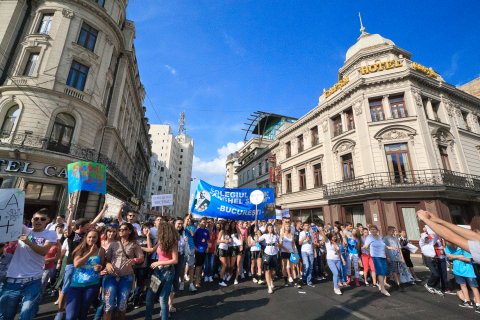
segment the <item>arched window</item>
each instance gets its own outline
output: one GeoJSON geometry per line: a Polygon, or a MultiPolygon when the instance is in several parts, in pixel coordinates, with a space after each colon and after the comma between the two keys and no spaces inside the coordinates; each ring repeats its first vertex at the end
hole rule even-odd
{"type": "Polygon", "coordinates": [[[9,137],[12,132],[15,123],[20,113],[20,109],[18,105],[13,105],[15,106],[10,107],[5,116],[0,130],[0,138],[2,138],[9,137]]]}
{"type": "Polygon", "coordinates": [[[70,115],[66,113],[59,113],[56,117],[52,130],[49,141],[48,145],[48,149],[54,151],[65,153],[70,153],[70,147],[75,127],[75,119],[70,115]]]}

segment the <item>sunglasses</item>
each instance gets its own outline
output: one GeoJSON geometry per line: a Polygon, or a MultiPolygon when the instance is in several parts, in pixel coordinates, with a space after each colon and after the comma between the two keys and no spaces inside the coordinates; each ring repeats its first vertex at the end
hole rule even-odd
{"type": "Polygon", "coordinates": [[[46,221],[48,219],[44,217],[35,217],[34,216],[33,221],[40,221],[38,220],[42,221],[46,221]]]}
{"type": "Polygon", "coordinates": [[[129,217],[134,217],[134,215],[126,215],[129,217]]]}
{"type": "Polygon", "coordinates": [[[129,231],[129,229],[127,228],[120,228],[119,231],[129,231]]]}

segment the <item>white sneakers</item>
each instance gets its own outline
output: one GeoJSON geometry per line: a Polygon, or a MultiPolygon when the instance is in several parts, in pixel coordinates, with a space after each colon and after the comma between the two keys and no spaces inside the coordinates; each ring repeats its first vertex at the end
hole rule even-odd
{"type": "Polygon", "coordinates": [[[339,288],[335,288],[337,289],[334,289],[334,293],[337,295],[342,295],[342,293],[340,289],[339,288]]]}
{"type": "Polygon", "coordinates": [[[261,284],[259,285],[266,283],[262,280],[258,280],[258,284],[261,284]]]}
{"type": "Polygon", "coordinates": [[[225,287],[228,285],[223,281],[219,283],[220,286],[225,287]]]}
{"type": "Polygon", "coordinates": [[[238,285],[238,280],[236,279],[235,278],[234,285],[238,285]]]}
{"type": "Polygon", "coordinates": [[[206,283],[209,282],[209,277],[205,276],[204,279],[205,284],[206,283]]]}
{"type": "Polygon", "coordinates": [[[233,275],[228,274],[226,280],[227,282],[230,281],[230,280],[232,276],[233,275]]]}
{"type": "Polygon", "coordinates": [[[289,283],[293,283],[294,282],[292,277],[289,277],[288,281],[289,283]]]}
{"type": "Polygon", "coordinates": [[[184,278],[186,282],[190,281],[190,279],[188,275],[189,274],[185,274],[184,278]]]}
{"type": "Polygon", "coordinates": [[[258,280],[255,278],[252,279],[253,283],[258,283],[258,280]]]}
{"type": "Polygon", "coordinates": [[[386,296],[390,296],[390,294],[387,290],[383,290],[380,292],[386,296]]]}
{"type": "Polygon", "coordinates": [[[197,289],[192,282],[191,284],[190,282],[189,291],[192,292],[196,292],[197,290],[197,289]]]}
{"type": "Polygon", "coordinates": [[[179,290],[182,291],[184,290],[184,282],[180,282],[179,286],[179,290]]]}

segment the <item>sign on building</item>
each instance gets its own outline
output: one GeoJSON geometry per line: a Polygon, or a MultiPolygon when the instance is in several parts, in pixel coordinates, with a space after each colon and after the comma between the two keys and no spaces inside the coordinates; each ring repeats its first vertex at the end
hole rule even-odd
{"type": "Polygon", "coordinates": [[[159,195],[152,195],[151,197],[152,207],[170,206],[173,205],[173,194],[161,194],[159,195]]]}
{"type": "Polygon", "coordinates": [[[22,233],[24,209],[25,197],[24,191],[17,189],[0,189],[0,242],[16,241],[22,233]]]}

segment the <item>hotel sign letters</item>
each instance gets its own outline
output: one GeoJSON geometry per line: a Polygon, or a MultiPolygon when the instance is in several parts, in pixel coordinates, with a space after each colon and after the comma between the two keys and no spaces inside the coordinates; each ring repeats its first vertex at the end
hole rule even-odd
{"type": "MultiPolygon", "coordinates": [[[[14,160],[0,159],[0,172],[3,171],[7,173],[35,174],[36,170],[37,169],[31,168],[31,162],[25,162],[14,160]]],[[[57,166],[48,165],[43,168],[43,174],[48,177],[67,178],[67,172],[65,168],[55,167],[57,166]]]]}
{"type": "Polygon", "coordinates": [[[349,78],[346,76],[345,76],[341,79],[334,85],[329,89],[324,92],[325,97],[328,97],[337,91],[341,89],[349,82],[349,78]]]}
{"type": "Polygon", "coordinates": [[[388,60],[383,62],[379,62],[365,66],[360,67],[359,70],[362,75],[373,73],[380,71],[392,69],[400,67],[402,67],[404,62],[403,60],[394,59],[392,60],[388,60]]]}

